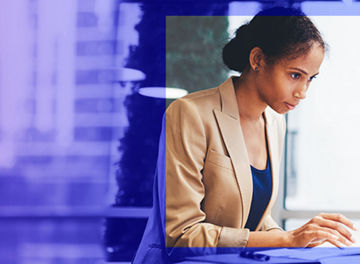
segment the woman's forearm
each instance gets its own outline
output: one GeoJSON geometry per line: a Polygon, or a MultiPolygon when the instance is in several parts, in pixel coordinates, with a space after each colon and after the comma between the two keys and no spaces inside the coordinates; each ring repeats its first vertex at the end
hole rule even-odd
{"type": "Polygon", "coordinates": [[[288,235],[287,232],[274,229],[275,230],[267,231],[258,231],[250,232],[248,240],[247,247],[289,247],[288,235]]]}

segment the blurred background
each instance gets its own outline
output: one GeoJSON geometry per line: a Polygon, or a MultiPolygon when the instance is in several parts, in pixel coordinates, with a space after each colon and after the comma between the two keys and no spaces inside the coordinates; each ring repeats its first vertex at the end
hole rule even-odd
{"type": "Polygon", "coordinates": [[[358,223],[360,218],[358,187],[360,183],[358,172],[360,139],[359,81],[360,37],[356,33],[360,25],[360,2],[354,1],[205,1],[170,0],[166,1],[74,0],[20,0],[0,2],[0,175],[0,263],[18,264],[130,262],[140,241],[151,208],[153,175],[155,170],[162,116],[168,104],[187,93],[218,86],[231,74],[222,64],[221,48],[233,35],[236,28],[249,19],[262,8],[276,5],[297,6],[313,18],[330,47],[319,76],[312,84],[307,98],[298,109],[287,115],[288,127],[278,205],[273,217],[287,230],[297,227],[321,211],[341,212],[358,223]]]}

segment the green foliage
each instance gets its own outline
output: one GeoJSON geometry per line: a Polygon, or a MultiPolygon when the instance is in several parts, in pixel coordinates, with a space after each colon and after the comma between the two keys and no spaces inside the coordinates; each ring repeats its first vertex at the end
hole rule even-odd
{"type": "Polygon", "coordinates": [[[186,89],[190,92],[215,87],[224,81],[227,77],[228,70],[223,63],[221,55],[223,47],[229,39],[227,31],[228,25],[228,19],[224,16],[170,16],[166,18],[166,86],[186,89]]]}

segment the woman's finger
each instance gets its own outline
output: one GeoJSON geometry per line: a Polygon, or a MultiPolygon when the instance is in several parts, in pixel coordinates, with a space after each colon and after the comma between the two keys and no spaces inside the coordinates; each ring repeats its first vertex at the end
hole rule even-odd
{"type": "Polygon", "coordinates": [[[330,228],[323,227],[322,229],[321,227],[321,230],[327,232],[331,233],[331,234],[336,236],[338,238],[337,240],[341,243],[346,246],[351,246],[353,242],[352,242],[342,235],[342,234],[335,230],[330,228]]]}
{"type": "Polygon", "coordinates": [[[352,243],[355,243],[354,237],[353,239],[351,233],[343,224],[336,221],[327,219],[322,217],[314,217],[312,220],[312,221],[321,227],[324,227],[332,229],[337,231],[348,240],[352,243]]]}
{"type": "Polygon", "coordinates": [[[309,247],[315,247],[320,245],[326,242],[328,240],[324,239],[316,239],[312,241],[306,246],[309,247]]]}
{"type": "Polygon", "coordinates": [[[324,239],[321,240],[317,240],[316,242],[312,242],[307,245],[307,247],[316,247],[321,245],[325,243],[326,242],[328,241],[324,239]]]}
{"type": "Polygon", "coordinates": [[[344,244],[341,242],[341,238],[333,234],[332,234],[331,230],[326,230],[326,228],[318,228],[318,229],[306,232],[306,240],[309,241],[306,246],[311,245],[312,241],[322,239],[328,240],[330,243],[337,247],[344,247],[345,244],[346,246],[346,240],[344,239],[343,238],[344,244]]]}
{"type": "Polygon", "coordinates": [[[345,246],[339,241],[337,236],[330,233],[322,230],[316,230],[318,231],[314,231],[311,235],[315,238],[319,239],[320,238],[325,238],[329,242],[335,246],[341,248],[345,246]]]}
{"type": "Polygon", "coordinates": [[[350,228],[355,231],[357,231],[357,229],[354,223],[347,218],[341,214],[340,214],[322,213],[318,215],[324,218],[331,220],[342,223],[350,228]]]}

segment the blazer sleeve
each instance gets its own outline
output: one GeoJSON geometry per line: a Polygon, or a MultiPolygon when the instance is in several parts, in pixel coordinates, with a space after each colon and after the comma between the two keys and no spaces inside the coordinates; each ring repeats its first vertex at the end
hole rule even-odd
{"type": "Polygon", "coordinates": [[[242,247],[246,246],[249,234],[249,229],[238,229],[220,226],[205,222],[206,217],[205,213],[201,209],[201,203],[205,195],[205,190],[202,180],[202,171],[207,148],[207,143],[206,130],[198,109],[194,102],[184,99],[178,99],[169,106],[166,113],[166,247],[242,247]]]}

